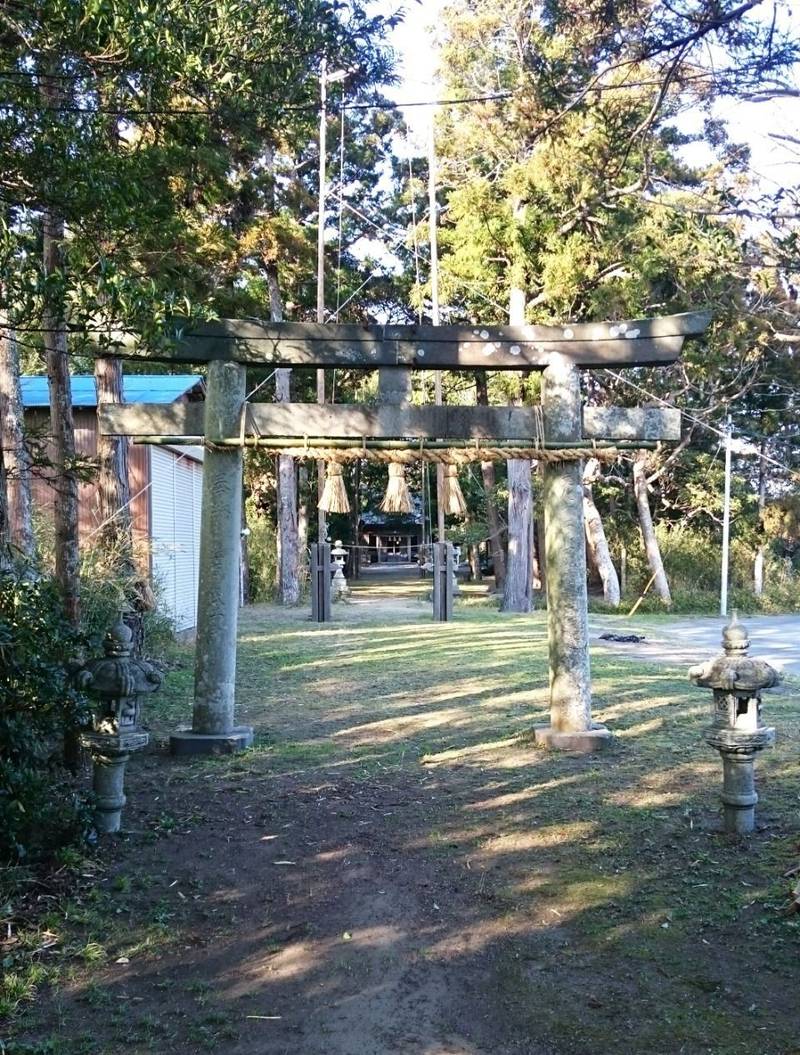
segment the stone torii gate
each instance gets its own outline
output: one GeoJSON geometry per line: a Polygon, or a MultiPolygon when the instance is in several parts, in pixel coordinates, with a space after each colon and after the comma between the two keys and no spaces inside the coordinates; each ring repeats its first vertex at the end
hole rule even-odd
{"type": "MultiPolygon", "coordinates": [[[[172,736],[171,747],[176,754],[227,752],[242,749],[252,743],[252,729],[236,725],[234,708],[243,454],[243,447],[358,446],[394,440],[432,440],[440,447],[476,442],[566,451],[595,447],[638,448],[680,439],[680,413],[674,409],[583,407],[580,374],[584,369],[666,365],[679,359],[684,340],[702,335],[710,320],[709,314],[700,312],[627,322],[505,327],[360,326],[220,320],[182,331],[173,347],[152,355],[125,347],[112,350],[125,357],[208,364],[206,404],[100,406],[100,433],[128,435],[143,443],[205,443],[193,726],[172,736]],[[363,369],[390,368],[449,370],[543,370],[541,409],[515,406],[494,407],[412,406],[405,402],[378,405],[248,404],[245,397],[245,365],[363,369]]],[[[582,480],[582,460],[547,461],[543,475],[550,681],[550,724],[536,729],[537,740],[553,748],[588,751],[604,746],[610,731],[592,721],[582,480]]]]}

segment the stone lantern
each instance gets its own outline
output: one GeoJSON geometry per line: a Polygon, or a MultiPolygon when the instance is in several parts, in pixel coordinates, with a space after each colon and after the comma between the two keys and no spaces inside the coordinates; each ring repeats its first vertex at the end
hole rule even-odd
{"type": "Polygon", "coordinates": [[[723,767],[723,786],[724,830],[732,835],[752,832],[755,825],[755,808],[758,798],[754,785],[754,759],[757,752],[774,743],[775,729],[764,725],[761,715],[761,691],[779,684],[781,675],[766,662],[748,656],[749,639],[735,612],[722,634],[724,654],[703,664],[690,668],[689,677],[696,684],[713,690],[712,724],[705,732],[706,742],[721,753],[723,767]]]}
{"type": "Polygon", "coordinates": [[[92,724],[92,730],[83,734],[81,743],[91,751],[93,762],[93,786],[95,794],[95,826],[100,833],[112,833],[120,830],[121,812],[126,800],[124,793],[124,773],[131,752],[146,747],[150,736],[140,728],[140,695],[157,690],[162,682],[162,674],[147,661],[131,658],[132,632],[119,613],[117,620],[108,630],[104,642],[104,657],[87,661],[76,673],[75,682],[97,705],[92,724]]]}
{"type": "Polygon", "coordinates": [[[331,556],[333,559],[334,576],[331,584],[333,599],[336,600],[349,596],[349,588],[344,573],[345,560],[348,552],[342,545],[341,540],[336,540],[334,547],[331,550],[331,556]]]}
{"type": "Polygon", "coordinates": [[[453,552],[452,587],[452,595],[456,597],[461,595],[458,578],[458,570],[460,566],[461,558],[461,546],[457,545],[453,545],[453,552]]]}

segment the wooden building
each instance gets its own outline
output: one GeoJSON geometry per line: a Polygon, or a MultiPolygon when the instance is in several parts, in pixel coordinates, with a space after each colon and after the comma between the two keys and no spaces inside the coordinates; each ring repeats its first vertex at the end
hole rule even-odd
{"type": "Polygon", "coordinates": [[[404,514],[369,513],[362,514],[360,524],[360,543],[363,548],[362,564],[414,564],[418,561],[419,548],[422,541],[422,526],[421,517],[418,513],[404,514]]]}
{"type": "MultiPolygon", "coordinates": [[[[144,563],[155,586],[160,605],[171,618],[177,631],[190,631],[196,626],[200,520],[202,492],[203,447],[154,447],[132,444],[129,449],[129,476],[134,544],[138,558],[144,563]]],[[[123,386],[125,402],[169,403],[203,400],[205,388],[204,378],[194,375],[135,375],[126,375],[123,386]]],[[[72,381],[76,449],[79,454],[91,458],[97,454],[97,394],[93,375],[74,375],[72,381]]],[[[20,380],[27,428],[31,435],[45,437],[49,431],[49,401],[47,377],[26,375],[20,380]]],[[[79,485],[79,529],[81,546],[91,545],[101,525],[96,485],[91,482],[79,485]]],[[[47,469],[35,474],[32,483],[33,500],[37,511],[52,520],[53,484],[47,469]]]]}

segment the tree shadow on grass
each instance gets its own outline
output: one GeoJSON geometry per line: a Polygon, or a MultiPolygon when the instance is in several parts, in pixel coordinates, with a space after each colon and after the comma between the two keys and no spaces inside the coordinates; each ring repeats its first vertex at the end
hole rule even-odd
{"type": "Polygon", "coordinates": [[[781,876],[797,833],[796,747],[800,730],[800,706],[791,695],[769,697],[767,715],[780,729],[778,747],[758,760],[761,830],[745,843],[730,843],[715,832],[720,763],[701,738],[710,702],[673,672],[600,656],[594,661],[595,711],[617,734],[609,752],[593,757],[572,757],[538,751],[525,735],[546,713],[545,643],[540,629],[484,613],[445,627],[367,625],[305,636],[290,619],[243,621],[240,684],[241,711],[262,730],[261,749],[244,756],[180,765],[154,754],[131,765],[129,825],[140,833],[118,846],[104,894],[100,936],[108,963],[78,970],[72,982],[42,1004],[28,1038],[58,1035],[64,1052],[131,1052],[336,1055],[478,1055],[714,1052],[786,1055],[796,1048],[797,928],[779,914],[781,876]],[[165,921],[162,946],[140,947],[157,914],[165,921]],[[130,893],[114,893],[120,876],[133,876],[130,893]],[[100,987],[114,1013],[91,1003],[100,987]]]}

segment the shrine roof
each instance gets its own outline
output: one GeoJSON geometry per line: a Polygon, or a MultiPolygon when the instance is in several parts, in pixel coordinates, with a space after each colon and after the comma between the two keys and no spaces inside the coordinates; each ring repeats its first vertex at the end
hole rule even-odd
{"type": "MultiPolygon", "coordinates": [[[[360,518],[361,527],[386,532],[398,533],[409,532],[413,533],[421,527],[422,517],[421,513],[418,509],[408,514],[385,513],[377,511],[363,511],[360,518]]],[[[415,499],[414,504],[419,506],[419,502],[415,499]]]]}
{"type": "MultiPolygon", "coordinates": [[[[125,403],[144,402],[162,404],[169,404],[189,394],[200,396],[205,382],[203,377],[195,374],[131,374],[123,377],[123,393],[125,403]]],[[[48,380],[46,376],[36,375],[21,376],[21,388],[23,405],[27,408],[49,407],[48,380]]],[[[97,391],[94,375],[71,375],[72,404],[76,407],[88,408],[97,406],[97,391]]]]}

